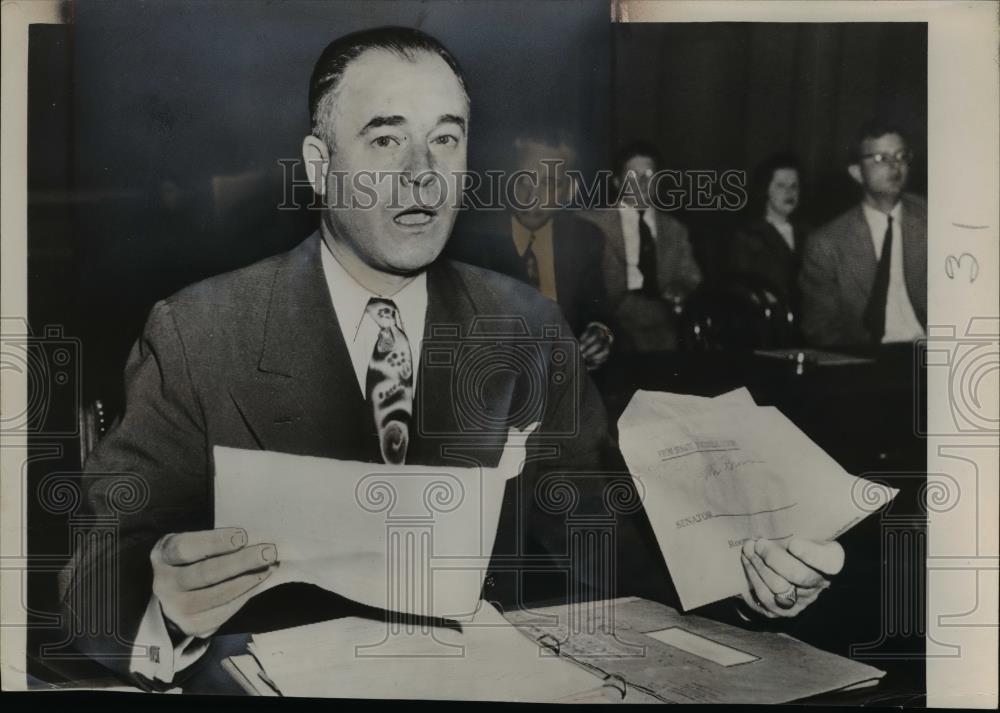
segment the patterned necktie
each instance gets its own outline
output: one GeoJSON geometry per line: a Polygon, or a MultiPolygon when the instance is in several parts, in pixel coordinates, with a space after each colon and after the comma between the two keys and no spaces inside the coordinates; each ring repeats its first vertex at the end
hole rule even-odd
{"type": "Polygon", "coordinates": [[[540,280],[537,256],[534,251],[533,247],[536,237],[533,231],[530,236],[528,245],[523,255],[525,272],[528,283],[537,288],[540,286],[540,280]]]}
{"type": "Polygon", "coordinates": [[[391,464],[404,464],[409,440],[409,426],[412,412],[413,394],[413,374],[411,350],[409,342],[401,327],[396,306],[391,300],[371,298],[365,311],[379,327],[379,334],[368,369],[366,382],[366,396],[371,407],[379,439],[380,451],[384,462],[391,464]]]}
{"type": "Polygon", "coordinates": [[[643,277],[642,292],[651,297],[659,297],[659,290],[658,286],[656,246],[650,229],[644,220],[645,210],[641,209],[637,211],[639,216],[638,227],[640,242],[639,249],[638,268],[643,277]]]}
{"type": "Polygon", "coordinates": [[[864,314],[864,323],[871,335],[874,344],[880,344],[885,333],[885,321],[891,265],[893,240],[893,216],[887,215],[888,221],[881,252],[871,293],[864,314]]]}

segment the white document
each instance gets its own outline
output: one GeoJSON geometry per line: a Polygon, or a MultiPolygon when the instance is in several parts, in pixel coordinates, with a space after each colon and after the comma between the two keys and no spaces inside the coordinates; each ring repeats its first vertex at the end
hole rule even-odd
{"type": "Polygon", "coordinates": [[[498,468],[446,468],[377,464],[219,447],[215,447],[215,527],[244,527],[251,543],[274,543],[280,563],[256,593],[290,582],[308,582],[366,605],[409,614],[459,619],[473,615],[493,549],[506,481],[519,474],[524,461],[524,443],[530,431],[511,431],[498,468]]]}
{"type": "Polygon", "coordinates": [[[618,422],[622,454],[644,497],[644,504],[685,611],[746,591],[745,575],[739,561],[742,543],[747,539],[785,540],[793,536],[823,541],[832,540],[895,497],[896,490],[851,476],[775,408],[755,406],[744,389],[715,399],[655,392],[638,391],[618,422]]]}
{"type": "Polygon", "coordinates": [[[490,605],[484,601],[472,620],[464,625],[461,632],[446,628],[408,629],[404,626],[395,631],[384,622],[350,617],[254,636],[249,648],[269,679],[284,696],[503,701],[551,701],[601,687],[601,678],[543,648],[513,627],[490,605]]]}

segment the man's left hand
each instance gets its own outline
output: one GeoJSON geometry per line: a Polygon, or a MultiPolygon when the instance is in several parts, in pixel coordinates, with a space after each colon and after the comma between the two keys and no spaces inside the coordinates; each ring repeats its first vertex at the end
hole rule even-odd
{"type": "Polygon", "coordinates": [[[838,542],[823,543],[793,537],[784,544],[764,539],[744,542],[741,560],[749,588],[742,595],[743,599],[754,611],[769,618],[794,617],[817,599],[820,593],[830,585],[830,578],[840,572],[844,563],[844,550],[838,542]]]}
{"type": "Polygon", "coordinates": [[[605,363],[610,355],[613,336],[610,330],[604,325],[593,321],[586,328],[580,336],[579,341],[582,354],[587,370],[595,370],[605,363]]]}

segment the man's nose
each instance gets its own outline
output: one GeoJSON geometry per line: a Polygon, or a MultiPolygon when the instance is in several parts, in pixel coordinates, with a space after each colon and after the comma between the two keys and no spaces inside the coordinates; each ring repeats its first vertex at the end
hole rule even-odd
{"type": "Polygon", "coordinates": [[[426,183],[430,178],[430,174],[434,168],[434,161],[432,153],[428,147],[413,146],[407,154],[406,160],[406,164],[403,168],[403,177],[404,183],[415,183],[419,185],[426,183]]]}

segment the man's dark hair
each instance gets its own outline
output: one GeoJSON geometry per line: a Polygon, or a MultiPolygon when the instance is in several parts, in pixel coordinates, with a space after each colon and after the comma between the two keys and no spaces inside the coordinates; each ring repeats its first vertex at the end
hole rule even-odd
{"type": "Polygon", "coordinates": [[[858,161],[862,154],[862,144],[867,140],[872,139],[876,139],[889,134],[896,134],[902,138],[905,143],[909,144],[906,132],[897,124],[891,121],[883,119],[871,119],[862,125],[855,136],[854,141],[851,147],[850,157],[851,161],[858,161]]]}
{"type": "Polygon", "coordinates": [[[756,167],[751,178],[749,201],[751,211],[756,215],[762,215],[767,202],[768,189],[776,171],[780,169],[794,169],[801,176],[802,171],[800,162],[796,155],[789,151],[783,151],[769,156],[756,167]]]}
{"type": "Polygon", "coordinates": [[[406,60],[414,61],[420,53],[429,53],[441,57],[455,74],[468,100],[468,90],[463,72],[457,60],[444,45],[426,33],[413,28],[387,26],[355,32],[336,39],[327,46],[315,64],[309,87],[309,105],[312,133],[330,145],[330,138],[322,125],[328,113],[338,85],[349,64],[368,50],[381,50],[393,53],[406,60]]]}
{"type": "Polygon", "coordinates": [[[658,171],[662,166],[660,151],[650,142],[643,140],[637,140],[628,143],[622,146],[617,153],[614,160],[613,168],[615,175],[620,178],[623,174],[625,165],[629,160],[637,156],[642,156],[651,158],[658,171]]]}

